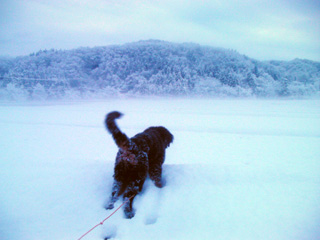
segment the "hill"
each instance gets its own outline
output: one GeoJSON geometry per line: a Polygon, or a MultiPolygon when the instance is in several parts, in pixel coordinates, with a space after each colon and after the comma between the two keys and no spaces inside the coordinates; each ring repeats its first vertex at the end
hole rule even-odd
{"type": "Polygon", "coordinates": [[[320,63],[307,60],[297,59],[290,61],[258,61],[240,54],[235,51],[198,45],[189,43],[179,44],[155,40],[151,40],[119,45],[89,48],[80,48],[72,50],[44,50],[27,56],[0,60],[0,99],[40,99],[70,97],[68,98],[83,97],[111,96],[124,94],[135,95],[230,96],[253,96],[264,97],[287,96],[298,96],[320,94],[320,63]]]}

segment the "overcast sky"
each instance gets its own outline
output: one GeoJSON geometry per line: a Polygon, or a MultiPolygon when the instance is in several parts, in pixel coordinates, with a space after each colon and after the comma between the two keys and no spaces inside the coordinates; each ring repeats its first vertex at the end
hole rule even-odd
{"type": "Polygon", "coordinates": [[[103,46],[113,44],[120,44],[142,40],[157,39],[180,43],[185,42],[192,42],[211,46],[237,50],[240,53],[261,60],[291,60],[295,58],[302,58],[320,61],[320,0],[176,0],[73,0],[0,0],[0,55],[8,55],[12,56],[25,55],[45,49],[71,49],[83,46],[103,46]]]}

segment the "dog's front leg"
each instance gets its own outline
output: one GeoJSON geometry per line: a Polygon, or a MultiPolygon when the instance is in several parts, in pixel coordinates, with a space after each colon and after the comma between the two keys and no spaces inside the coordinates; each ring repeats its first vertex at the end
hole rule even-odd
{"type": "Polygon", "coordinates": [[[144,183],[145,179],[139,179],[129,184],[123,196],[123,201],[126,202],[126,203],[124,207],[124,211],[126,218],[130,219],[134,217],[135,213],[133,207],[133,201],[135,197],[141,190],[144,183]]]}
{"type": "Polygon", "coordinates": [[[122,183],[116,180],[114,180],[113,184],[112,191],[109,201],[105,208],[108,210],[109,209],[113,209],[114,207],[114,203],[118,200],[119,196],[120,194],[121,196],[122,183]]]}

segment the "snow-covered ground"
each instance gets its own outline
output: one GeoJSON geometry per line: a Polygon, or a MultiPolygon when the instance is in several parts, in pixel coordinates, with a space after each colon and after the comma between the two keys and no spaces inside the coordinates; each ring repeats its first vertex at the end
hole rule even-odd
{"type": "Polygon", "coordinates": [[[92,102],[64,103],[0,104],[0,164],[0,240],[47,240],[75,240],[110,214],[103,207],[109,195],[112,182],[113,164],[117,149],[111,137],[103,127],[104,114],[112,110],[122,111],[125,115],[118,123],[121,129],[131,136],[153,125],[164,125],[175,135],[174,143],[168,148],[164,171],[166,187],[159,190],[147,180],[143,193],[135,199],[136,216],[132,220],[124,219],[122,209],[82,239],[101,239],[110,235],[117,239],[233,239],[262,239],[301,240],[320,239],[320,100],[229,100],[207,99],[119,99],[92,102]]]}

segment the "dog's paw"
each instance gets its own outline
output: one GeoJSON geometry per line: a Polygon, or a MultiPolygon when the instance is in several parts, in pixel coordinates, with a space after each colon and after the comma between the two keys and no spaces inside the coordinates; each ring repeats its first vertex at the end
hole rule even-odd
{"type": "Polygon", "coordinates": [[[106,211],[107,210],[110,210],[114,208],[114,203],[109,203],[109,204],[105,206],[106,211]]]}
{"type": "Polygon", "coordinates": [[[133,212],[125,212],[125,217],[128,219],[132,219],[135,215],[135,213],[133,212]]]}
{"type": "Polygon", "coordinates": [[[155,186],[159,188],[161,188],[165,187],[166,183],[164,180],[159,181],[155,182],[154,181],[155,186]]]}
{"type": "Polygon", "coordinates": [[[129,210],[125,209],[124,214],[125,214],[125,218],[130,219],[134,217],[135,215],[135,211],[133,209],[129,210]]]}
{"type": "Polygon", "coordinates": [[[155,186],[159,188],[162,188],[163,186],[162,182],[155,182],[155,186]]]}

